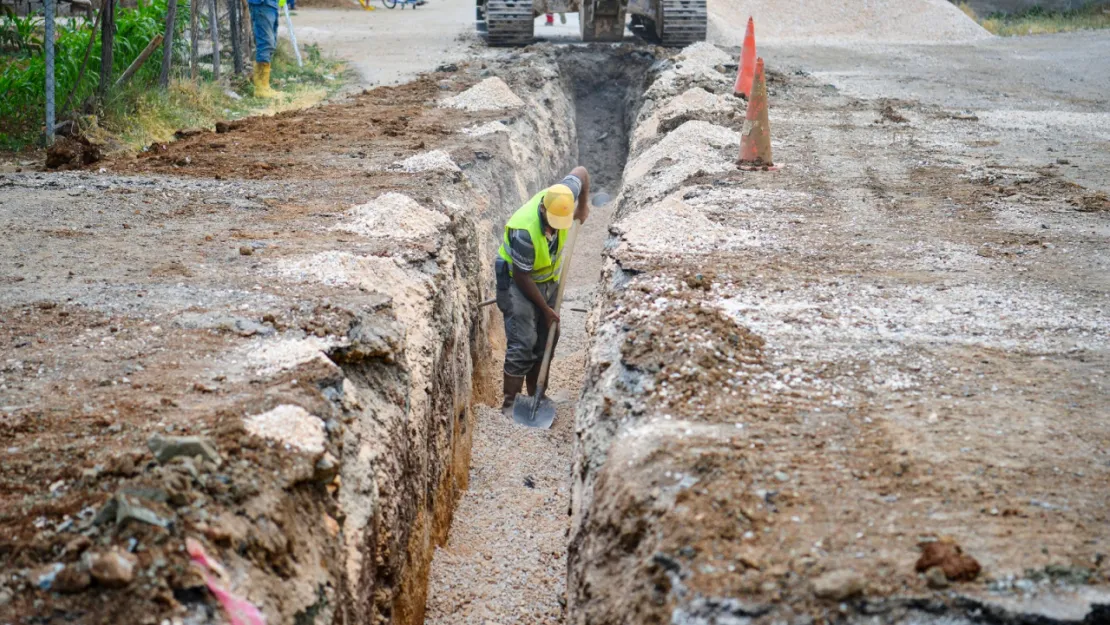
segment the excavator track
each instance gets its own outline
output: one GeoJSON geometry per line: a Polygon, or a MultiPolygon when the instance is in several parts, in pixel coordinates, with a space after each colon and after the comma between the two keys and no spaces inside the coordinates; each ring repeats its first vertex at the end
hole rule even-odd
{"type": "Polygon", "coordinates": [[[662,4],[662,32],[660,33],[654,20],[642,18],[643,28],[636,28],[635,31],[651,41],[669,47],[681,47],[706,39],[707,17],[706,0],[659,0],[662,4]]]}
{"type": "Polygon", "coordinates": [[[534,41],[534,14],[531,0],[487,0],[485,8],[486,36],[488,44],[492,46],[507,46],[528,45],[534,41]]]}

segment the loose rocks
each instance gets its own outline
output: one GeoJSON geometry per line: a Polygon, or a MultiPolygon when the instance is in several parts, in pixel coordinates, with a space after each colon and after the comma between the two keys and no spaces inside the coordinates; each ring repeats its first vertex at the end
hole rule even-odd
{"type": "Polygon", "coordinates": [[[326,437],[322,421],[299,406],[283,404],[270,411],[249,417],[245,422],[246,429],[251,433],[264,438],[278,441],[309,453],[323,453],[326,437]]]}
{"type": "Polygon", "coordinates": [[[85,556],[90,576],[100,584],[109,587],[119,588],[129,585],[133,579],[136,560],[131,554],[116,549],[105,553],[95,553],[85,556]]]}
{"type": "Polygon", "coordinates": [[[922,550],[922,554],[915,566],[916,572],[926,572],[935,567],[941,568],[949,581],[971,581],[977,577],[981,569],[980,564],[972,557],[964,553],[959,545],[950,539],[946,538],[933,542],[920,543],[918,547],[922,550]]]}
{"type": "Polygon", "coordinates": [[[864,588],[864,580],[858,573],[849,569],[842,569],[825,573],[812,581],[813,591],[817,597],[835,601],[841,601],[860,594],[864,588]]]}
{"type": "Polygon", "coordinates": [[[500,77],[490,77],[461,93],[457,95],[444,100],[443,104],[448,107],[462,109],[470,111],[493,110],[521,107],[525,104],[509,87],[500,77]]]}
{"type": "Polygon", "coordinates": [[[148,441],[148,447],[159,462],[164,464],[174,458],[182,456],[191,458],[199,455],[206,460],[218,465],[223,461],[211,440],[205,438],[192,436],[184,437],[165,437],[155,434],[148,441]]]}
{"type": "Polygon", "coordinates": [[[433,236],[450,221],[446,216],[422,206],[409,196],[395,192],[388,192],[363,205],[355,206],[349,213],[351,221],[339,224],[335,229],[370,237],[383,236],[408,240],[427,238],[433,236]]]}

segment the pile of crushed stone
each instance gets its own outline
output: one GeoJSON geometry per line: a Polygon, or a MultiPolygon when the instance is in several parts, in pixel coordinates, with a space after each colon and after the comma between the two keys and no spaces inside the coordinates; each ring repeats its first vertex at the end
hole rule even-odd
{"type": "Polygon", "coordinates": [[[507,132],[508,128],[502,121],[494,121],[484,124],[471,126],[461,130],[462,134],[473,137],[483,136],[499,132],[507,132]]]}
{"type": "Polygon", "coordinates": [[[756,44],[776,42],[802,42],[829,45],[855,42],[935,44],[977,41],[993,36],[947,0],[708,0],[708,40],[719,45],[738,46],[742,44],[748,17],[755,17],[756,44]]]}
{"type": "Polygon", "coordinates": [[[332,229],[370,237],[382,237],[409,240],[431,237],[450,222],[449,218],[438,212],[425,208],[409,196],[395,192],[388,192],[365,204],[353,207],[347,214],[353,219],[337,225],[332,229]]]}
{"type": "Polygon", "coordinates": [[[622,234],[622,246],[635,253],[645,253],[657,255],[680,254],[708,254],[720,250],[759,246],[761,242],[758,234],[741,228],[727,228],[710,220],[700,211],[672,195],[650,210],[642,210],[626,217],[614,224],[613,229],[622,234]]]}
{"type": "Polygon", "coordinates": [[[500,77],[490,77],[457,95],[448,98],[443,101],[444,106],[472,111],[495,110],[507,109],[522,107],[524,103],[500,77]]]}
{"type": "Polygon", "coordinates": [[[277,442],[310,453],[318,454],[324,452],[326,440],[323,422],[320,418],[309,413],[298,405],[282,404],[269,411],[248,417],[244,422],[247,431],[257,436],[277,442]]]}
{"type": "Polygon", "coordinates": [[[434,171],[440,171],[456,173],[462,171],[448,153],[442,150],[433,150],[426,152],[420,153],[391,165],[390,169],[403,171],[407,173],[418,173],[434,171]]]}

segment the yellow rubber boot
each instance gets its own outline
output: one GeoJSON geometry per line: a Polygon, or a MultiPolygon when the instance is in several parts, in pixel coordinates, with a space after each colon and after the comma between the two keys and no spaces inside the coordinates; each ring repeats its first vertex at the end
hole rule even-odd
{"type": "Polygon", "coordinates": [[[275,98],[280,96],[281,94],[270,87],[270,83],[271,63],[259,62],[254,65],[253,81],[255,97],[264,98],[275,98]]]}

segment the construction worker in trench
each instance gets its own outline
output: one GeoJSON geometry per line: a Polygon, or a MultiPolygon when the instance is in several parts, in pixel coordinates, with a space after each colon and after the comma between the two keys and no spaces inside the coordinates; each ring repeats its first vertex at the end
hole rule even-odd
{"type": "Polygon", "coordinates": [[[513,214],[506,224],[495,268],[497,279],[496,303],[504,316],[507,344],[504,368],[504,395],[503,410],[511,411],[514,400],[526,382],[529,395],[535,395],[549,328],[560,319],[554,310],[566,236],[574,220],[584,223],[588,217],[589,175],[585,167],[574,168],[562,181],[539,192],[513,214]]]}

